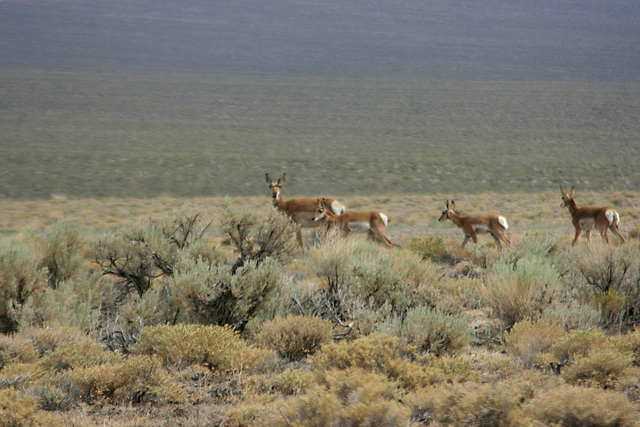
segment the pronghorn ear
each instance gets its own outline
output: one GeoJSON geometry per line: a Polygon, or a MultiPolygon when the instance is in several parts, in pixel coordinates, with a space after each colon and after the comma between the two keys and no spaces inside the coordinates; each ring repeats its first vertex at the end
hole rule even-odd
{"type": "Polygon", "coordinates": [[[575,194],[575,190],[576,192],[575,186],[572,186],[571,194],[570,195],[572,199],[575,194]]]}
{"type": "Polygon", "coordinates": [[[452,200],[451,199],[450,209],[453,210],[455,209],[455,202],[452,200]]]}
{"type": "Polygon", "coordinates": [[[566,191],[561,187],[563,186],[560,186],[561,193],[563,197],[568,198],[570,197],[566,191]]]}
{"type": "Polygon", "coordinates": [[[326,208],[327,202],[326,203],[326,198],[323,198],[322,201],[322,206],[326,208]]]}
{"type": "Polygon", "coordinates": [[[283,173],[282,178],[279,180],[282,185],[285,181],[286,173],[283,173]]]}
{"type": "Polygon", "coordinates": [[[265,177],[266,182],[270,184],[271,182],[269,178],[269,176],[267,172],[265,175],[266,179],[265,177]]]}

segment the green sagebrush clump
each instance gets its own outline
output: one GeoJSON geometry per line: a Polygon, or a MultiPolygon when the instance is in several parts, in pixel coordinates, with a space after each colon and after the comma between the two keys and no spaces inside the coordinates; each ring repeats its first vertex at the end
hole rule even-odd
{"type": "Polygon", "coordinates": [[[405,250],[390,251],[369,242],[335,238],[326,238],[320,246],[310,249],[308,254],[311,268],[319,278],[319,290],[309,295],[303,295],[301,299],[306,311],[319,314],[333,319],[338,318],[347,323],[354,320],[358,332],[366,335],[374,332],[394,319],[404,317],[410,308],[420,306],[428,306],[433,307],[439,304],[458,310],[462,309],[459,304],[453,304],[454,299],[459,303],[461,297],[447,288],[448,279],[443,279],[443,274],[440,268],[429,261],[424,261],[415,253],[405,250]]]}
{"type": "Polygon", "coordinates": [[[587,302],[601,313],[601,325],[606,328],[621,330],[629,329],[640,323],[640,314],[637,309],[640,304],[640,248],[636,242],[631,242],[620,247],[608,246],[586,247],[579,247],[571,251],[572,258],[569,264],[574,271],[574,275],[577,287],[583,292],[587,302]]]}
{"type": "Polygon", "coordinates": [[[165,325],[151,326],[144,329],[139,341],[135,347],[135,352],[140,355],[147,355],[156,357],[166,365],[181,367],[193,365],[199,365],[216,372],[238,371],[252,367],[269,355],[269,353],[247,346],[244,342],[232,328],[219,326],[207,326],[192,324],[180,324],[175,326],[165,325]]]}
{"type": "Polygon", "coordinates": [[[322,346],[331,342],[333,335],[333,325],[330,321],[314,316],[289,315],[285,317],[279,317],[266,322],[262,325],[262,329],[256,338],[256,342],[262,347],[276,351],[279,356],[291,361],[298,361],[318,351],[322,346]]]}
{"type": "Polygon", "coordinates": [[[294,227],[286,217],[274,210],[266,219],[251,211],[234,208],[228,201],[221,219],[223,230],[229,237],[238,256],[235,262],[229,262],[215,250],[202,242],[202,236],[208,225],[201,224],[199,214],[182,210],[166,216],[156,217],[140,224],[132,224],[97,244],[94,255],[102,271],[120,281],[123,291],[119,299],[120,325],[130,334],[136,333],[143,325],[189,323],[220,325],[230,325],[242,332],[248,323],[267,305],[281,276],[280,265],[294,250],[292,239],[294,227]],[[128,292],[134,288],[138,292],[128,292]]]}
{"type": "Polygon", "coordinates": [[[213,262],[219,258],[217,252],[201,241],[211,223],[203,223],[201,212],[190,209],[186,204],[181,208],[170,213],[156,214],[144,220],[131,219],[122,228],[98,240],[95,244],[90,255],[103,273],[116,278],[122,285],[124,295],[133,290],[141,297],[158,278],[172,275],[178,262],[184,258],[203,259],[213,262]]]}
{"type": "Polygon", "coordinates": [[[81,236],[77,225],[67,221],[64,219],[60,219],[49,228],[45,229],[31,229],[26,232],[33,245],[34,251],[38,259],[38,265],[47,270],[47,282],[50,288],[55,289],[63,282],[77,275],[84,267],[81,252],[84,246],[84,241],[81,236]]]}
{"type": "Polygon", "coordinates": [[[23,317],[37,295],[44,291],[46,284],[46,270],[40,266],[31,246],[22,240],[16,239],[7,240],[3,239],[0,243],[0,333],[8,333],[17,331],[22,322],[23,317]]]}
{"type": "Polygon", "coordinates": [[[189,265],[182,264],[175,274],[164,281],[160,293],[159,299],[164,300],[164,320],[172,322],[192,322],[213,325],[230,325],[242,332],[248,323],[269,301],[281,277],[280,265],[273,258],[267,258],[261,262],[247,261],[234,272],[230,265],[212,265],[198,261],[189,265]]]}
{"type": "Polygon", "coordinates": [[[514,324],[527,318],[538,319],[552,301],[559,296],[562,289],[562,281],[557,268],[550,263],[544,257],[537,255],[528,255],[521,258],[505,256],[489,267],[485,277],[482,292],[484,302],[502,322],[506,329],[510,329],[514,324]]]}
{"type": "Polygon", "coordinates": [[[432,353],[438,355],[442,355],[446,353],[453,353],[465,347],[470,342],[471,336],[471,329],[468,322],[461,316],[454,316],[444,313],[437,309],[432,309],[424,307],[417,307],[408,310],[400,330],[400,338],[408,344],[416,347],[421,351],[432,353]]]}

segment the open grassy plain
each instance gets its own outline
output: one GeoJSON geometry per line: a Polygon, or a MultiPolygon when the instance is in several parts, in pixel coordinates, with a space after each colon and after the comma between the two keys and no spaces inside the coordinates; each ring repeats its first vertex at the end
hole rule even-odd
{"type": "Polygon", "coordinates": [[[239,196],[264,194],[261,181],[265,171],[275,176],[287,172],[288,180],[285,194],[294,196],[325,192],[340,195],[467,193],[492,192],[506,194],[555,190],[561,184],[595,192],[637,190],[640,186],[638,163],[640,156],[640,87],[635,84],[457,82],[435,81],[419,84],[373,84],[312,79],[224,79],[195,75],[152,75],[19,71],[0,73],[0,196],[14,199],[83,198],[125,198],[239,196]]]}

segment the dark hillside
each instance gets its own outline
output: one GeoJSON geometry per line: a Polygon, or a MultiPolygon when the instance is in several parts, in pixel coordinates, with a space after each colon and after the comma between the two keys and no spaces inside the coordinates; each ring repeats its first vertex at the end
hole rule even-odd
{"type": "Polygon", "coordinates": [[[24,1],[9,0],[0,3],[0,55],[2,67],[97,71],[158,71],[271,76],[319,76],[335,78],[368,79],[541,80],[639,81],[640,74],[640,3],[628,1],[574,0],[454,1],[410,0],[401,1],[327,0],[321,2],[286,0],[251,0],[229,1],[190,0],[178,2],[165,0],[59,1],[38,0],[24,1]]]}

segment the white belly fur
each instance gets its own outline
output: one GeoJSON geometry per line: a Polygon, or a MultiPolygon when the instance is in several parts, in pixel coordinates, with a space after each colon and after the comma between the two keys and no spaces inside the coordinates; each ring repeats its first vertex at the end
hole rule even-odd
{"type": "Polygon", "coordinates": [[[590,230],[594,228],[595,224],[595,219],[591,218],[586,218],[579,220],[579,224],[582,229],[585,230],[590,230]]]}
{"type": "Polygon", "coordinates": [[[476,225],[472,227],[476,233],[488,233],[490,232],[490,228],[488,226],[480,225],[476,225]]]}
{"type": "Polygon", "coordinates": [[[370,224],[367,222],[350,222],[349,225],[349,229],[353,232],[357,232],[355,233],[362,232],[367,232],[370,228],[370,224]]]}
{"type": "Polygon", "coordinates": [[[317,227],[321,225],[322,221],[313,221],[313,212],[301,212],[294,214],[296,220],[298,224],[299,224],[303,227],[307,227],[309,228],[313,227],[317,227]]]}

